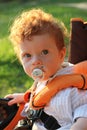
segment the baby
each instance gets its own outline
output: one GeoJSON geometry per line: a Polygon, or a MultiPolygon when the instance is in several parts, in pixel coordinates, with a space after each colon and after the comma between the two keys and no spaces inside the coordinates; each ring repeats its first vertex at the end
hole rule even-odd
{"type": "MultiPolygon", "coordinates": [[[[33,96],[37,94],[42,91],[45,86],[57,76],[66,74],[70,74],[72,73],[73,65],[69,64],[63,66],[63,64],[66,52],[66,49],[64,41],[64,37],[66,34],[66,29],[63,24],[63,23],[57,21],[52,15],[47,13],[40,9],[33,9],[26,12],[23,12],[14,22],[11,28],[11,31],[10,38],[14,46],[15,51],[20,61],[23,66],[25,72],[28,76],[33,78],[35,80],[35,84],[33,86],[33,91],[29,96],[29,101],[25,106],[24,111],[23,109],[22,115],[27,117],[27,112],[25,111],[33,112],[33,110],[31,107],[32,100],[33,96]]],[[[61,130],[87,130],[87,91],[85,90],[78,90],[77,88],[73,87],[72,89],[71,85],[69,88],[61,90],[60,92],[56,93],[41,111],[45,116],[41,115],[39,119],[35,120],[34,121],[31,129],[34,130],[56,130],[54,129],[61,130]],[[45,122],[44,120],[45,117],[45,122]]],[[[14,98],[7,104],[11,105],[15,103],[20,103],[25,102],[24,98],[25,94],[23,93],[17,93],[13,94],[10,94],[5,97],[12,98],[14,98]]],[[[34,111],[38,112],[38,109],[34,111]]]]}

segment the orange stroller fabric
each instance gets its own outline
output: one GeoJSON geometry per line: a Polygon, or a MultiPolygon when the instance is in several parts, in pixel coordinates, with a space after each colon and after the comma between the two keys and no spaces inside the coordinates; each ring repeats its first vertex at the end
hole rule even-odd
{"type": "MultiPolygon", "coordinates": [[[[76,87],[80,89],[87,89],[87,61],[86,61],[79,63],[75,65],[73,70],[73,74],[69,74],[58,76],[55,78],[45,86],[43,90],[37,94],[38,95],[33,96],[31,104],[31,107],[34,109],[39,109],[44,107],[57,92],[63,89],[67,88],[71,86],[76,87]]],[[[28,98],[30,94],[30,88],[25,94],[24,99],[25,97],[25,101],[27,101],[30,99],[28,98]]]]}

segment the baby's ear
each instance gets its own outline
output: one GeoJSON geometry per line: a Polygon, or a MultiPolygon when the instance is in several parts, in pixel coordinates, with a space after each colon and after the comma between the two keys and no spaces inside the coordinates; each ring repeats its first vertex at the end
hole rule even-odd
{"type": "Polygon", "coordinates": [[[66,47],[62,47],[64,48],[62,49],[60,54],[61,62],[64,62],[64,60],[66,53],[66,47]]]}
{"type": "Polygon", "coordinates": [[[85,22],[80,18],[73,18],[70,20],[70,24],[71,32],[70,30],[71,34],[70,37],[69,52],[69,59],[68,57],[69,62],[73,63],[74,64],[82,61],[87,60],[87,22],[85,22]]]}

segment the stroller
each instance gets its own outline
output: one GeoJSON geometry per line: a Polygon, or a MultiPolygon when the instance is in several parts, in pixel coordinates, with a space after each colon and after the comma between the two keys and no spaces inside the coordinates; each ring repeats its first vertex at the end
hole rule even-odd
{"type": "MultiPolygon", "coordinates": [[[[87,23],[82,20],[83,19],[77,18],[72,18],[70,22],[71,24],[71,33],[70,37],[69,52],[68,61],[71,63],[75,64],[85,60],[87,60],[87,23]]],[[[8,106],[7,104],[10,99],[8,99],[0,98],[0,130],[14,130],[19,120],[23,119],[20,114],[23,109],[23,108],[25,104],[21,104],[18,106],[17,104],[11,105],[13,106],[8,106]]],[[[25,130],[27,129],[22,129],[25,130]]]]}

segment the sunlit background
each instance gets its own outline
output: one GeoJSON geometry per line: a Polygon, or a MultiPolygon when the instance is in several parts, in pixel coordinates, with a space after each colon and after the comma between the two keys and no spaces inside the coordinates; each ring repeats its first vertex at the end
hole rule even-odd
{"type": "MultiPolygon", "coordinates": [[[[33,80],[28,77],[24,72],[21,65],[17,59],[14,52],[13,48],[8,38],[9,34],[9,30],[10,26],[15,18],[17,16],[22,12],[26,10],[30,10],[32,8],[41,8],[45,10],[46,12],[50,13],[55,17],[61,21],[63,21],[68,30],[69,34],[70,32],[70,19],[72,18],[79,17],[83,19],[85,21],[87,21],[87,0],[71,0],[73,1],[67,0],[0,0],[0,97],[4,97],[5,95],[9,93],[20,92],[25,92],[31,85],[33,81],[33,80]]],[[[67,48],[68,48],[69,42],[69,39],[66,39],[66,44],[67,48]]],[[[68,49],[67,50],[67,52],[66,59],[68,56],[68,49]]]]}

